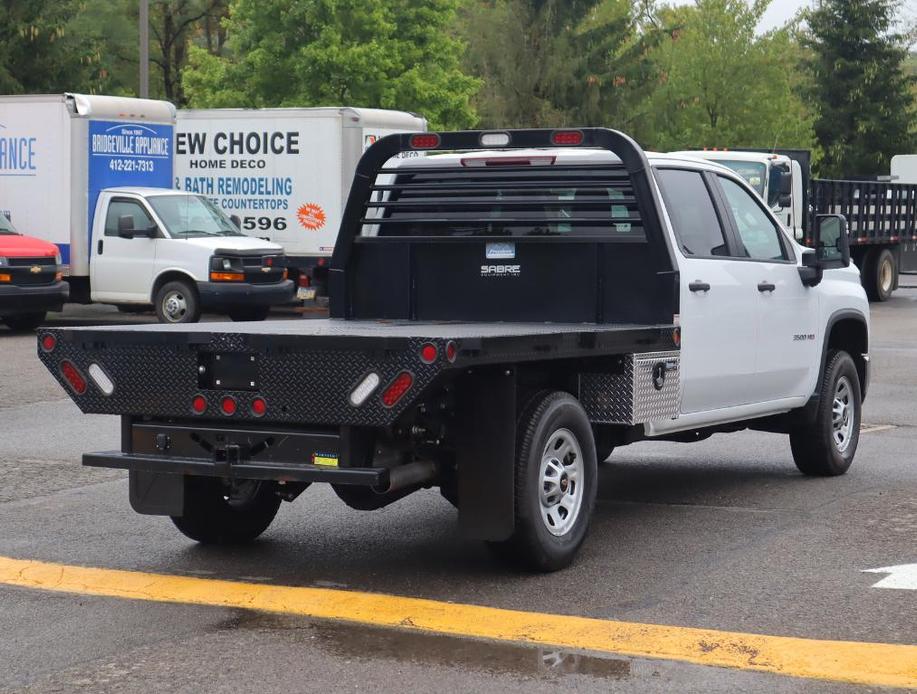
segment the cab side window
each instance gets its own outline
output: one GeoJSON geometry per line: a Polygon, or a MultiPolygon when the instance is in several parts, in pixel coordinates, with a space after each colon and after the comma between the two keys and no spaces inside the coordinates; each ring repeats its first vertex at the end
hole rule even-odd
{"type": "Polygon", "coordinates": [[[699,172],[673,169],[659,169],[656,173],[667,210],[681,249],[685,255],[702,257],[721,256],[728,256],[729,252],[723,231],[707,186],[699,172]]]}
{"type": "Polygon", "coordinates": [[[720,176],[719,181],[723,190],[728,207],[733,217],[737,230],[743,257],[762,260],[787,260],[786,250],[780,239],[780,232],[754,196],[748,191],[733,180],[720,176]]]}
{"type": "Polygon", "coordinates": [[[133,218],[133,230],[148,230],[156,225],[146,210],[139,202],[127,200],[113,200],[109,206],[105,226],[105,236],[118,236],[119,222],[119,218],[123,216],[129,216],[133,218]]]}

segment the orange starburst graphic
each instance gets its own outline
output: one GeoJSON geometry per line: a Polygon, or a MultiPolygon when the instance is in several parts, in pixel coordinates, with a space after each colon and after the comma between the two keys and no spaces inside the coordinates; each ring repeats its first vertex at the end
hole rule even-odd
{"type": "Polygon", "coordinates": [[[297,216],[300,224],[307,230],[317,230],[322,228],[326,222],[326,214],[320,205],[312,203],[308,203],[300,206],[297,211],[297,216]]]}

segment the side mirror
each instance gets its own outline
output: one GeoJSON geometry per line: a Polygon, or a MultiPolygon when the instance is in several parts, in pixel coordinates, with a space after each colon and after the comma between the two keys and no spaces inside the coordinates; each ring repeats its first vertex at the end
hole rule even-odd
{"type": "Polygon", "coordinates": [[[785,209],[790,207],[792,203],[792,198],[791,194],[787,193],[781,193],[778,197],[777,204],[780,208],[785,209]]]}
{"type": "Polygon", "coordinates": [[[134,220],[132,215],[121,215],[118,219],[118,236],[127,239],[133,239],[135,235],[134,230],[134,220]]]}
{"type": "Polygon", "coordinates": [[[841,215],[817,215],[815,220],[814,237],[814,244],[817,266],[822,269],[830,269],[850,266],[850,250],[846,218],[841,215]]]}
{"type": "Polygon", "coordinates": [[[780,195],[791,195],[792,191],[792,174],[788,171],[781,171],[779,181],[779,188],[778,188],[780,195]]]}
{"type": "Polygon", "coordinates": [[[231,215],[230,217],[230,221],[235,225],[237,229],[241,229],[241,220],[239,216],[237,215],[231,215]]]}

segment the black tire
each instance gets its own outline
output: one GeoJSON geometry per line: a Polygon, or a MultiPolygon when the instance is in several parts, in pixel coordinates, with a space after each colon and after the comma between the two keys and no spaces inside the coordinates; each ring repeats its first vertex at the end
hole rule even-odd
{"type": "Polygon", "coordinates": [[[795,464],[803,474],[813,476],[835,476],[844,474],[852,464],[858,443],[861,418],[861,392],[857,371],[852,358],[847,352],[831,350],[828,355],[820,387],[818,405],[814,418],[802,424],[790,433],[790,443],[795,464]],[[848,409],[845,417],[838,426],[842,431],[845,423],[852,419],[848,433],[839,444],[835,437],[834,407],[835,397],[840,395],[842,380],[847,386],[848,409]]]}
{"type": "Polygon", "coordinates": [[[882,302],[890,299],[897,283],[898,269],[894,254],[889,248],[872,248],[866,255],[864,260],[863,281],[868,297],[871,301],[882,302]]]}
{"type": "Polygon", "coordinates": [[[276,493],[276,488],[273,482],[249,480],[236,481],[230,488],[222,479],[206,477],[187,477],[185,484],[185,515],[172,517],[173,523],[184,535],[202,544],[244,544],[252,541],[263,533],[270,525],[277,513],[281,499],[276,493]]]}
{"type": "MultiPolygon", "coordinates": [[[[522,410],[517,423],[517,457],[515,463],[515,523],[513,535],[507,541],[489,544],[494,551],[531,570],[546,572],[562,569],[571,563],[585,539],[595,501],[597,469],[594,439],[589,421],[579,402],[571,394],[557,391],[538,393],[522,410]],[[573,498],[578,490],[581,495],[569,528],[563,528],[568,518],[561,513],[561,504],[543,505],[542,494],[547,488],[543,475],[546,447],[559,435],[564,437],[568,434],[573,437],[581,452],[581,479],[571,483],[565,472],[558,479],[556,498],[573,498]],[[543,509],[551,508],[561,524],[553,526],[562,532],[556,534],[548,529],[549,520],[543,517],[543,509]]],[[[577,459],[571,451],[560,463],[565,468],[571,468],[577,459]]]]}
{"type": "Polygon", "coordinates": [[[198,321],[201,313],[199,297],[196,290],[189,281],[177,280],[165,283],[156,293],[155,302],[155,309],[158,320],[162,323],[193,323],[198,321]]]}
{"type": "Polygon", "coordinates": [[[239,309],[229,312],[228,314],[231,320],[235,322],[250,321],[262,321],[266,319],[270,311],[270,307],[257,307],[255,308],[239,309]]]}
{"type": "Polygon", "coordinates": [[[46,312],[36,312],[34,313],[21,314],[4,318],[3,321],[12,331],[31,331],[37,329],[46,319],[46,312]]]}

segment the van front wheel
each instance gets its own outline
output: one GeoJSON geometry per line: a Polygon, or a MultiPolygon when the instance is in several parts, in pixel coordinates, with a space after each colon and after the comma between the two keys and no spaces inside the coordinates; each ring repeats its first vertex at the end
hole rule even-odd
{"type": "Polygon", "coordinates": [[[176,280],[164,284],[157,292],[155,302],[156,313],[160,323],[193,323],[198,321],[200,317],[200,304],[196,289],[188,281],[176,280]]]}

